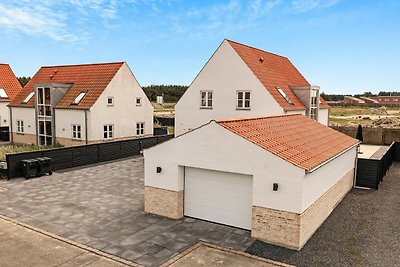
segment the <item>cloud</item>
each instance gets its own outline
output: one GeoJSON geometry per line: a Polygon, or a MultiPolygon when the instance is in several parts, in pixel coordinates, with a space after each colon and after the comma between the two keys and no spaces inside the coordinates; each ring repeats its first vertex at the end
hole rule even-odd
{"type": "Polygon", "coordinates": [[[309,11],[318,8],[328,8],[333,6],[339,3],[341,0],[293,0],[292,3],[292,11],[295,13],[301,13],[309,11]]]}

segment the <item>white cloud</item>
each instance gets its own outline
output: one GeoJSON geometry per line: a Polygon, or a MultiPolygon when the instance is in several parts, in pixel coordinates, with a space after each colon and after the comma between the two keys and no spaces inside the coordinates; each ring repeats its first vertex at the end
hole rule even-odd
{"type": "Polygon", "coordinates": [[[300,13],[309,11],[318,8],[328,8],[333,6],[339,3],[342,0],[293,0],[292,3],[292,11],[296,13],[300,13]]]}

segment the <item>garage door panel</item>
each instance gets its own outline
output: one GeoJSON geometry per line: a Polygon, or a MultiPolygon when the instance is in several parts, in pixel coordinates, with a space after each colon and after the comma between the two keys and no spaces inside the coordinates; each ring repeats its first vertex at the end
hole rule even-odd
{"type": "Polygon", "coordinates": [[[185,215],[247,229],[251,229],[252,195],[252,176],[240,174],[224,172],[195,168],[185,167],[185,180],[184,209],[185,215]]]}

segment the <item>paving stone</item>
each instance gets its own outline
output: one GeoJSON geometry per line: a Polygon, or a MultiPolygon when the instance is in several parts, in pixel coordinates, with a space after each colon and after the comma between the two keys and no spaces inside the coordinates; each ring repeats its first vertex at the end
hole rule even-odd
{"type": "Polygon", "coordinates": [[[120,257],[130,260],[138,260],[147,266],[155,266],[202,239],[230,247],[239,247],[242,251],[252,244],[253,240],[250,236],[250,232],[236,228],[190,218],[185,218],[181,220],[174,220],[155,215],[145,214],[144,209],[144,181],[143,158],[137,157],[83,168],[79,168],[55,173],[51,176],[45,176],[35,179],[15,179],[2,182],[0,187],[8,189],[0,193],[0,214],[22,221],[50,232],[120,257]]]}

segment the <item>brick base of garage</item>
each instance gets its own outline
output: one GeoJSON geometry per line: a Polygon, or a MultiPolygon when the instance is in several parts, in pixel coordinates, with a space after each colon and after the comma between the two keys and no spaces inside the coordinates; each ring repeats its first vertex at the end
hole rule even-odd
{"type": "Polygon", "coordinates": [[[37,141],[36,136],[37,135],[27,134],[21,134],[13,132],[12,135],[12,139],[13,143],[20,144],[36,144],[37,141]]]}
{"type": "Polygon", "coordinates": [[[183,191],[174,191],[158,188],[147,186],[145,186],[144,196],[145,208],[145,212],[162,216],[167,217],[173,219],[179,219],[183,218],[183,191]]]}
{"type": "Polygon", "coordinates": [[[322,224],[353,186],[354,170],[351,170],[338,182],[312,205],[301,214],[253,206],[252,230],[251,234],[253,238],[272,244],[298,250],[302,248],[308,240],[322,224]]]}

